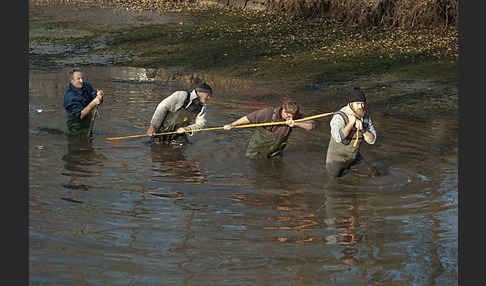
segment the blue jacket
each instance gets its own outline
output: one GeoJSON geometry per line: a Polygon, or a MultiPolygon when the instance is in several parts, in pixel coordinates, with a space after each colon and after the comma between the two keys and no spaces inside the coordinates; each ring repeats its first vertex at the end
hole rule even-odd
{"type": "Polygon", "coordinates": [[[83,82],[83,85],[81,89],[76,89],[70,82],[65,93],[64,100],[64,108],[75,117],[79,118],[81,112],[96,96],[96,92],[88,82],[83,82]]]}

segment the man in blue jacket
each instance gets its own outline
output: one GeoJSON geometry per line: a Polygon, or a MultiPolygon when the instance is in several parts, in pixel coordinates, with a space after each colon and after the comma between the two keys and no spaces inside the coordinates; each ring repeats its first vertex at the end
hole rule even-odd
{"type": "Polygon", "coordinates": [[[92,111],[97,106],[102,103],[104,94],[102,90],[94,90],[91,85],[83,80],[83,73],[78,69],[73,69],[70,73],[71,77],[70,82],[65,93],[64,100],[64,107],[67,113],[67,122],[68,134],[71,136],[79,136],[83,137],[88,135],[92,116],[92,111]]]}

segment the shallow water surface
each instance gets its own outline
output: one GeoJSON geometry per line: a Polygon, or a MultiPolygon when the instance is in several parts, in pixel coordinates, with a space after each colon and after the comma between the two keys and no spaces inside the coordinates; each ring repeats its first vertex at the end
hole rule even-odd
{"type": "MultiPolygon", "coordinates": [[[[67,81],[67,69],[47,71],[31,69],[29,75],[29,279],[35,285],[369,285],[457,285],[458,219],[457,118],[443,118],[419,122],[397,117],[369,108],[378,133],[377,144],[362,147],[365,158],[382,172],[383,176],[372,179],[354,172],[336,182],[329,182],[323,168],[325,153],[329,140],[329,118],[317,119],[319,125],[314,131],[294,130],[282,158],[253,162],[243,155],[252,132],[251,128],[227,131],[200,132],[189,138],[192,144],[179,148],[149,145],[146,138],[110,141],[104,138],[145,133],[156,104],[173,91],[189,88],[175,82],[165,83],[153,81],[143,68],[86,67],[83,72],[94,88],[103,88],[105,99],[96,123],[93,142],[70,141],[63,133],[66,118],[62,103],[67,81]]],[[[214,86],[214,96],[208,106],[208,127],[222,126],[256,109],[278,103],[279,96],[238,89],[221,92],[214,86]]],[[[324,92],[310,92],[299,97],[302,110],[307,116],[336,110],[341,103],[334,98],[327,98],[324,92]]]]}

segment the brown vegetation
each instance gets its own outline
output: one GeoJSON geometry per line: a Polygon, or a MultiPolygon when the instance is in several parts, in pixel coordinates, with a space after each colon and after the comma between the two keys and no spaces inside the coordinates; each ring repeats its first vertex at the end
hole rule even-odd
{"type": "Polygon", "coordinates": [[[128,8],[139,10],[162,10],[180,8],[185,6],[206,5],[211,3],[243,9],[263,8],[270,12],[274,12],[294,18],[323,18],[327,20],[351,25],[368,27],[373,26],[411,28],[434,27],[448,27],[453,26],[457,27],[458,23],[459,7],[458,0],[98,0],[92,1],[84,0],[30,0],[31,2],[40,3],[65,2],[81,2],[116,3],[128,8]]]}
{"type": "Polygon", "coordinates": [[[360,26],[373,26],[396,27],[411,28],[437,26],[442,26],[447,27],[453,25],[457,26],[458,22],[458,0],[348,0],[266,0],[266,6],[270,9],[282,12],[296,18],[323,17],[332,20],[360,26]]]}

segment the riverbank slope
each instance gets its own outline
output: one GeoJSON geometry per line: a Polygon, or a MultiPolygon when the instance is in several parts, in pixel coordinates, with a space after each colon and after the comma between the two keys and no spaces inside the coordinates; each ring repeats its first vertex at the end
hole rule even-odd
{"type": "Polygon", "coordinates": [[[230,8],[209,2],[204,4],[175,4],[157,7],[144,5],[151,1],[129,1],[122,5],[114,1],[31,1],[29,9],[29,31],[30,65],[37,67],[58,67],[92,65],[116,65],[148,68],[157,81],[183,80],[189,85],[204,81],[228,88],[238,86],[269,86],[264,92],[286,93],[298,98],[300,93],[319,92],[333,97],[345,92],[353,86],[359,86],[364,89],[375,109],[416,118],[438,114],[456,115],[458,110],[458,33],[455,27],[424,28],[414,29],[363,27],[343,24],[322,18],[304,19],[294,19],[266,10],[230,8]]]}

